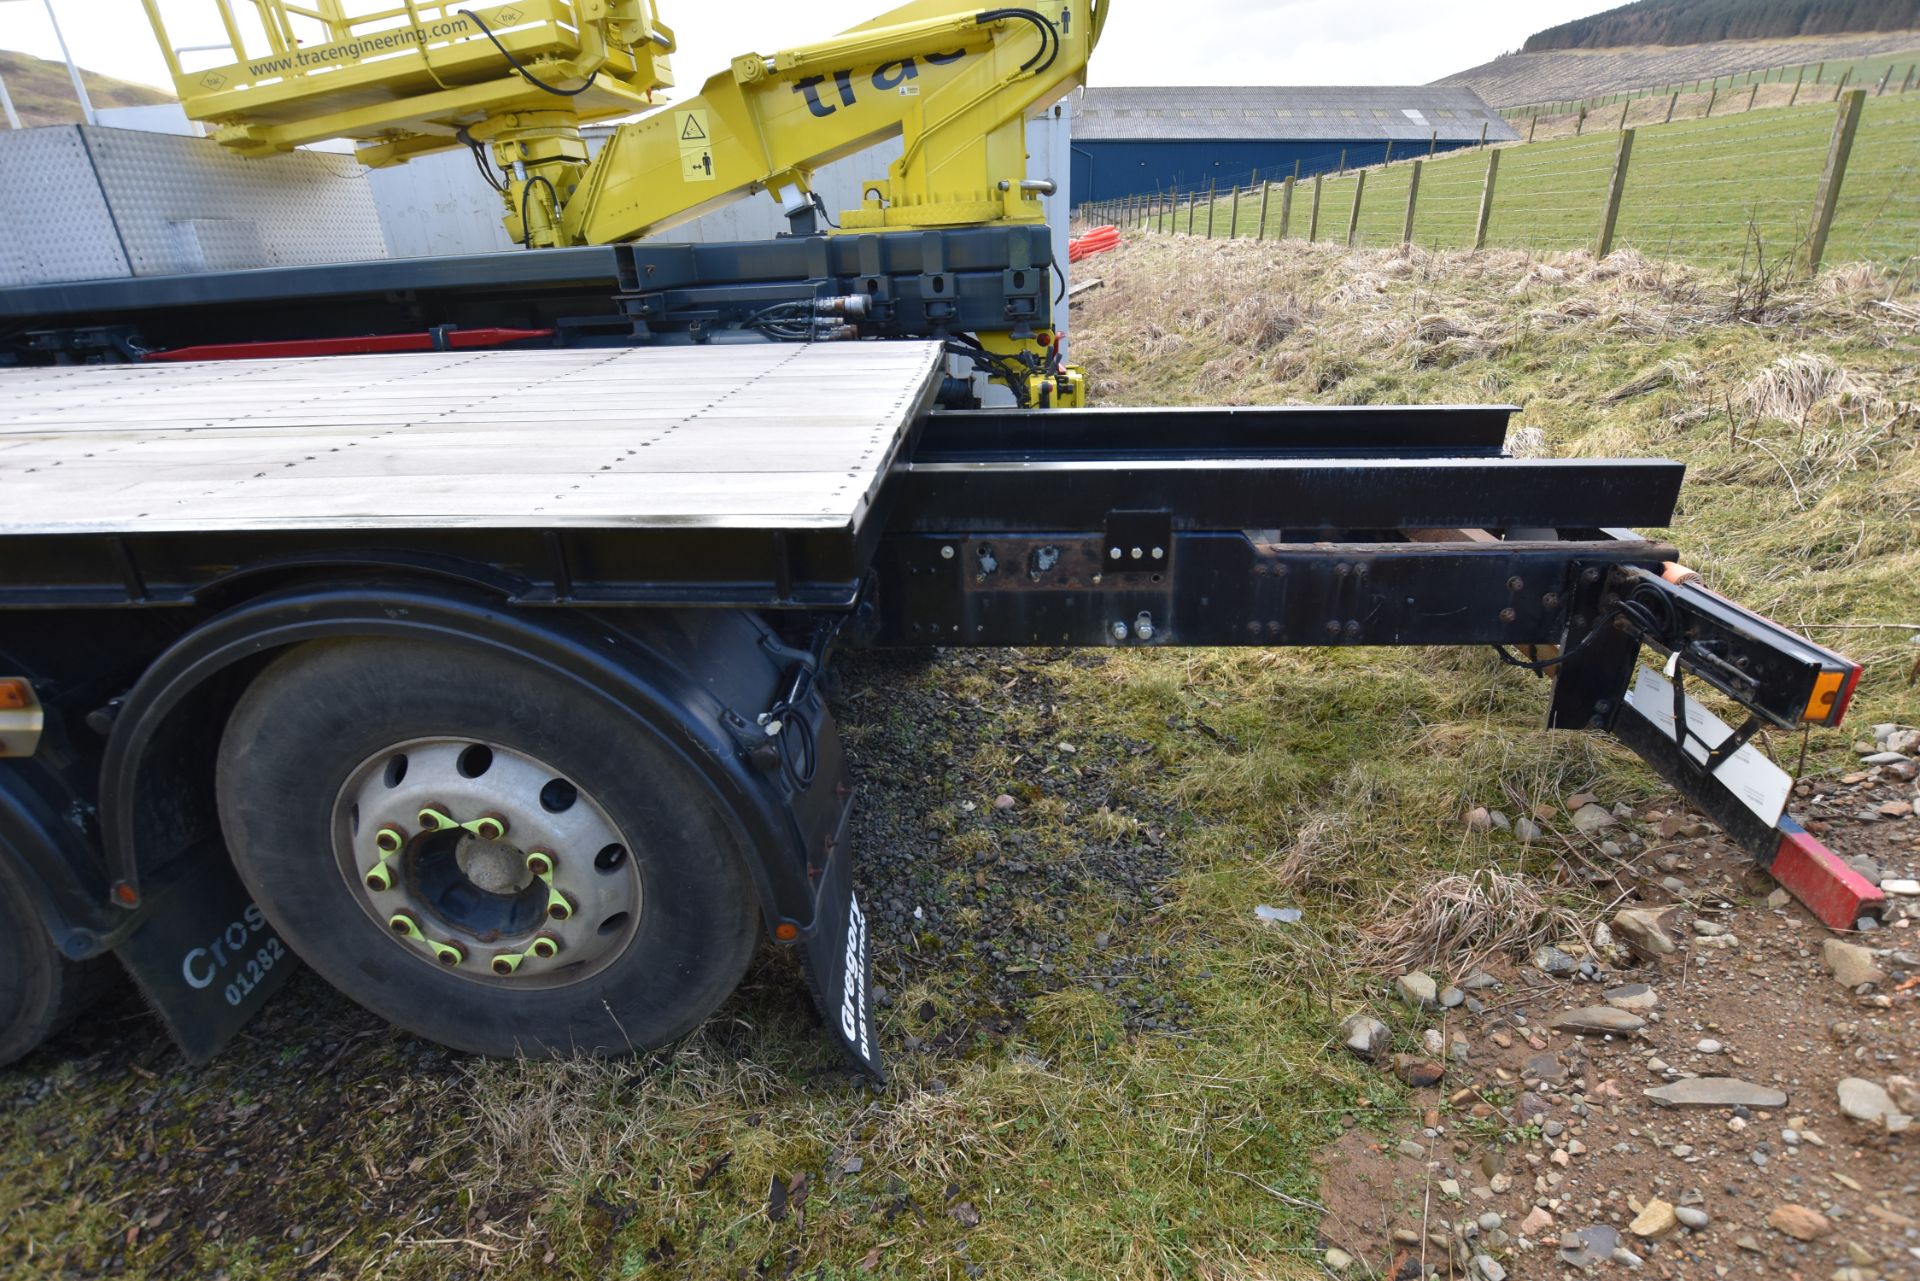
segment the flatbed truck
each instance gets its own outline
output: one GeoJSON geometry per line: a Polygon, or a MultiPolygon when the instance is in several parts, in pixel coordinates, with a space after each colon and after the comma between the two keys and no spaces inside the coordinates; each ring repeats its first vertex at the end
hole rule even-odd
{"type": "Polygon", "coordinates": [[[1836,925],[1876,911],[1877,899],[1753,783],[1755,729],[1837,724],[1860,673],[1854,664],[1683,580],[1674,547],[1631,531],[1669,523],[1683,469],[1667,460],[1532,459],[1505,453],[1508,406],[951,410],[946,344],[903,341],[578,346],[230,360],[32,363],[0,372],[0,904],[8,914],[0,1051],[17,1058],[75,1012],[94,968],[117,956],[190,1057],[207,1056],[271,995],[298,957],[358,1002],[423,1036],[481,1054],[618,1052],[672,1041],[705,1019],[738,981],[759,936],[800,948],[827,1026],[860,1067],[881,1070],[871,1011],[871,935],[857,898],[847,819],[859,796],[821,690],[835,652],[854,646],[1488,646],[1553,677],[1552,726],[1619,735],[1836,925]],[[1702,732],[1682,685],[1715,688],[1750,713],[1738,731],[1702,732]],[[566,387],[564,418],[536,393],[566,387]]]}
{"type": "MultiPolygon", "coordinates": [[[[264,37],[215,0],[226,45],[179,47],[153,0],[145,6],[188,115],[246,156],[347,137],[370,166],[467,146],[524,253],[65,281],[0,290],[0,1060],[19,1058],[74,1015],[117,957],[191,1058],[212,1054],[303,960],[358,1002],[418,1034],[480,1054],[615,1053],[665,1044],[699,1024],[732,990],[761,934],[798,949],[827,1027],[861,1070],[883,1070],[872,1018],[871,933],[857,896],[847,820],[859,797],[822,690],[834,654],[851,646],[1495,646],[1513,664],[1552,676],[1551,726],[1621,737],[1834,926],[1879,910],[1879,894],[1786,817],[1787,779],[1747,743],[1760,727],[1837,726],[1861,673],[1856,665],[1687,581],[1671,545],[1633,532],[1669,524],[1683,469],[1667,460],[1530,459],[1504,451],[1509,406],[1091,409],[1052,321],[1066,288],[1045,218],[1055,183],[1026,173],[1025,124],[1082,85],[1109,6],[1089,0],[983,9],[912,0],[822,42],[738,57],[696,95],[623,124],[593,157],[579,126],[651,107],[675,42],[650,0],[257,4],[264,37]],[[748,195],[777,199],[790,231],[768,242],[676,244],[645,238],[748,195]],[[902,150],[828,233],[812,170],[897,136],[902,150]],[[1728,728],[1686,695],[1710,687],[1746,713],[1728,728]],[[981,408],[982,376],[1018,407],[981,408]]],[[[157,174],[140,225],[197,227],[179,208],[157,174]]]]}

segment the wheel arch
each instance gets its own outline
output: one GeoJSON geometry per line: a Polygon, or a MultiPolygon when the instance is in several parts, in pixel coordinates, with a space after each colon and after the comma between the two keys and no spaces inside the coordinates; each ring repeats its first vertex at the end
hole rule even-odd
{"type": "Polygon", "coordinates": [[[729,652],[703,655],[713,663],[736,662],[766,651],[773,634],[761,619],[744,611],[639,609],[619,627],[585,611],[559,610],[530,615],[442,583],[396,582],[363,586],[321,581],[294,586],[235,605],[182,637],[152,662],[122,702],[107,743],[100,779],[100,829],[109,879],[117,899],[138,898],[143,881],[218,820],[212,788],[217,741],[242,693],[271,658],[296,644],[325,639],[403,637],[485,649],[537,666],[576,684],[642,725],[687,765],[747,858],[768,930],[787,923],[810,933],[814,906],[808,871],[808,836],[790,804],[748,762],[720,719],[727,708],[673,646],[648,643],[678,622],[729,652]]]}

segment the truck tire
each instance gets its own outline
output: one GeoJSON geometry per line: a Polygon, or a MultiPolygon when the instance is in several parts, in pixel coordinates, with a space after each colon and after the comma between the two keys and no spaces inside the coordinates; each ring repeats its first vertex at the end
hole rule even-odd
{"type": "Polygon", "coordinates": [[[52,943],[36,914],[25,881],[6,855],[0,853],[0,1067],[21,1059],[73,1021],[102,991],[112,971],[105,958],[76,962],[63,956],[52,943]]]}
{"type": "Polygon", "coordinates": [[[695,1029],[735,988],[755,947],[758,910],[746,859],[689,766],[630,714],[542,666],[460,646],[405,640],[318,641],[296,647],[264,669],[240,700],[222,737],[216,777],[221,820],[236,868],[273,925],[298,955],[346,995],[396,1025],[450,1047],[489,1055],[614,1054],[656,1048],[695,1029]]]}

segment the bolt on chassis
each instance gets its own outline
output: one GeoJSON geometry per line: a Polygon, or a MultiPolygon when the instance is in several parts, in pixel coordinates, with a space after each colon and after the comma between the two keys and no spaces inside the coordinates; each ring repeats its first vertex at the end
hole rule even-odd
{"type": "Polygon", "coordinates": [[[975,301],[1012,284],[1008,245],[1045,278],[1045,233],[970,230],[863,247],[859,235],[810,246],[611,246],[472,260],[249,272],[0,291],[9,367],[0,374],[0,904],[7,914],[0,1058],[22,1055],[78,1008],[88,973],[117,956],[190,1057],[208,1056],[269,998],[298,957],[362,1005],[424,1036],[476,1053],[618,1052],[665,1043],[698,1025],[732,990],[761,934],[800,950],[827,1029],[864,1070],[883,1070],[871,1012],[871,942],[846,833],[858,795],[821,688],[836,649],[861,646],[1490,646],[1553,681],[1550,725],[1622,739],[1832,925],[1850,926],[1881,900],[1784,812],[1790,780],[1747,743],[1757,728],[1837,725],[1859,679],[1858,666],[1688,581],[1671,546],[1632,531],[1669,524],[1683,468],[1665,460],[1522,459],[1504,452],[1509,407],[970,409],[940,340],[647,342],[552,322],[592,294],[659,317],[711,305],[702,271],[741,292],[780,255],[818,259],[794,269],[848,294],[904,293],[933,258],[975,301]],[[316,357],[323,344],[396,289],[430,336],[426,350],[316,357]],[[244,360],[139,359],[209,334],[282,344],[244,360]],[[1688,696],[1713,689],[1746,713],[1731,729],[1688,696]]]}

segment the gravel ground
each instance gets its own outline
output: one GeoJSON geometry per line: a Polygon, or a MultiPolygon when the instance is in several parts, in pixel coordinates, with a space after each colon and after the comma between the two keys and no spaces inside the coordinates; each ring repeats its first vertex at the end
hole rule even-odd
{"type": "MultiPolygon", "coordinates": [[[[1561,950],[1596,963],[1592,977],[1544,974],[1537,965],[1493,964],[1457,1008],[1391,1012],[1418,1032],[1437,1031],[1440,1053],[1381,1062],[1402,1076],[1445,1068],[1438,1084],[1415,1091],[1415,1108],[1383,1131],[1360,1123],[1325,1156],[1323,1238],[1336,1264],[1351,1255],[1350,1275],[1516,1277],[1648,1274],[1670,1278],[1775,1276],[1860,1281],[1920,1277],[1920,1182],[1911,1133],[1893,1134],[1841,1113],[1838,1083],[1849,1076],[1877,1082],[1920,1070],[1920,898],[1893,895],[1887,929],[1851,936],[1850,943],[1874,951],[1882,978],[1855,991],[1839,982],[1822,952],[1832,933],[1701,821],[1669,804],[1656,804],[1613,826],[1613,835],[1642,842],[1617,879],[1623,907],[1656,911],[1676,951],[1654,961],[1569,938],[1561,950]],[[1694,1078],[1725,1078],[1785,1094],[1778,1105],[1663,1106],[1644,1092],[1694,1078]],[[1567,1012],[1617,1004],[1646,1022],[1638,1031],[1594,1036],[1554,1026],[1567,1012]]],[[[1920,824],[1911,818],[1914,784],[1875,769],[1802,786],[1796,803],[1835,851],[1892,882],[1920,867],[1920,824]]]]}

